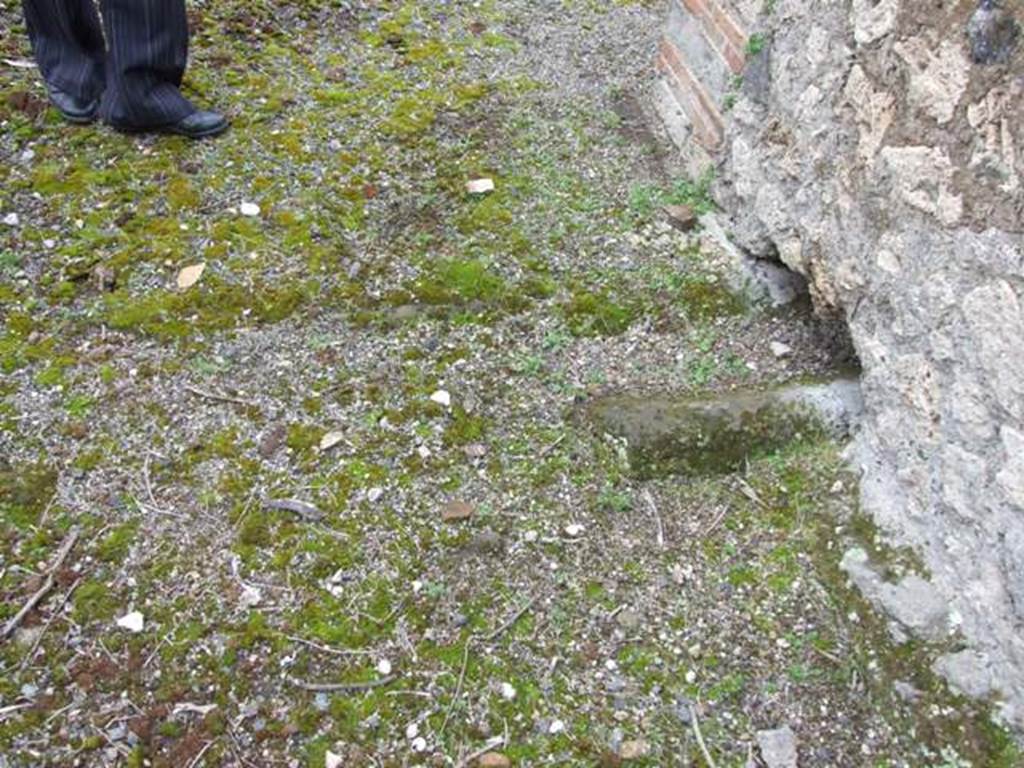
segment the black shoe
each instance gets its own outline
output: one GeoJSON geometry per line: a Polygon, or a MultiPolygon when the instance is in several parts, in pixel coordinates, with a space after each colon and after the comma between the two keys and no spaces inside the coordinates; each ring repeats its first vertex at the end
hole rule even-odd
{"type": "Polygon", "coordinates": [[[213,111],[196,111],[176,123],[171,124],[162,128],[162,132],[182,135],[192,139],[198,139],[216,136],[226,131],[229,126],[227,119],[221,114],[213,111]]]}
{"type": "Polygon", "coordinates": [[[52,85],[48,85],[49,98],[54,107],[59,111],[65,120],[71,123],[81,125],[92,123],[97,119],[100,105],[99,97],[87,101],[74,96],[52,85]]]}

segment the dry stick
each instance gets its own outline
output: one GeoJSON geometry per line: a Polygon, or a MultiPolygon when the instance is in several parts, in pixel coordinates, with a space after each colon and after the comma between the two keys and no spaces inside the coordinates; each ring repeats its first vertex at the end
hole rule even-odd
{"type": "Polygon", "coordinates": [[[373,651],[366,650],[340,649],[334,648],[316,643],[297,636],[288,635],[284,635],[285,638],[292,641],[309,647],[322,652],[329,654],[341,656],[364,655],[372,655],[373,651]]]}
{"type": "Polygon", "coordinates": [[[761,498],[745,479],[739,477],[738,482],[741,491],[746,497],[760,506],[765,507],[764,501],[761,498]]]}
{"type": "Polygon", "coordinates": [[[193,768],[200,763],[199,762],[212,745],[215,743],[215,739],[207,742],[204,746],[195,756],[188,764],[188,768],[193,768]]]}
{"type": "Polygon", "coordinates": [[[28,703],[16,704],[7,706],[0,708],[0,718],[6,717],[9,714],[36,706],[35,702],[30,702],[28,703]]]}
{"type": "Polygon", "coordinates": [[[198,397],[214,401],[240,405],[253,408],[260,408],[259,404],[252,401],[243,400],[243,399],[212,392],[208,392],[189,385],[185,387],[186,391],[198,397]]]}
{"type": "Polygon", "coordinates": [[[567,435],[563,434],[552,443],[543,449],[538,455],[538,459],[544,458],[553,451],[567,439],[567,435]]]}
{"type": "Polygon", "coordinates": [[[82,577],[78,577],[61,600],[43,626],[26,656],[22,660],[20,667],[22,669],[29,664],[37,651],[45,634],[62,609],[66,605],[72,594],[82,581],[82,577]]]}
{"type": "Polygon", "coordinates": [[[525,604],[503,624],[485,638],[488,643],[496,639],[518,621],[535,603],[537,599],[536,597],[531,599],[525,604]]]}
{"type": "Polygon", "coordinates": [[[705,530],[703,535],[705,536],[709,535],[717,529],[729,511],[728,505],[726,505],[712,522],[710,526],[705,530]]]}
{"type": "Polygon", "coordinates": [[[438,732],[438,740],[442,736],[445,730],[461,692],[467,670],[470,646],[472,637],[465,642],[462,664],[454,696],[451,700],[447,709],[443,723],[438,732]]]}
{"type": "Polygon", "coordinates": [[[298,687],[311,692],[361,692],[371,690],[388,685],[397,680],[398,675],[390,675],[377,680],[355,683],[311,683],[293,678],[292,682],[298,687]]]}
{"type": "Polygon", "coordinates": [[[654,499],[649,490],[644,490],[643,495],[644,499],[648,506],[655,520],[657,531],[657,542],[660,549],[665,549],[665,543],[664,530],[661,517],[654,499]]]}
{"type": "Polygon", "coordinates": [[[478,758],[499,747],[503,747],[506,742],[505,737],[495,737],[488,741],[484,747],[468,755],[456,764],[456,768],[465,768],[478,758]]]}
{"type": "Polygon", "coordinates": [[[689,707],[693,731],[699,747],[709,768],[717,768],[717,767],[709,752],[705,743],[700,729],[698,716],[692,703],[689,707]]]}
{"type": "Polygon", "coordinates": [[[0,640],[6,640],[24,619],[52,589],[55,582],[54,575],[66,559],[78,538],[79,533],[76,529],[66,537],[59,550],[54,562],[48,571],[44,583],[29,599],[19,612],[6,623],[0,633],[0,640]]]}

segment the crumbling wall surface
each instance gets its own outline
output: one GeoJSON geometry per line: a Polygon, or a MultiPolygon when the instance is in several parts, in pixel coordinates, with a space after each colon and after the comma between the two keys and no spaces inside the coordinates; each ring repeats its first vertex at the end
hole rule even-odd
{"type": "Polygon", "coordinates": [[[996,698],[1009,722],[1024,727],[1024,166],[1024,59],[1017,20],[1024,20],[1024,0],[814,0],[774,0],[751,27],[758,45],[748,45],[743,84],[724,117],[717,197],[731,219],[730,235],[752,254],[779,259],[808,278],[817,308],[845,316],[861,360],[867,415],[859,438],[863,506],[899,544],[910,544],[922,554],[933,586],[947,603],[950,637],[964,637],[965,647],[938,660],[936,668],[964,693],[996,698]]]}

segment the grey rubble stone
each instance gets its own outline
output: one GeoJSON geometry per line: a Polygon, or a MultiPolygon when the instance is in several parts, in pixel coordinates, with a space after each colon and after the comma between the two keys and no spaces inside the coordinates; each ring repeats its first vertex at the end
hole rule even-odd
{"type": "Polygon", "coordinates": [[[933,671],[947,679],[954,690],[961,694],[977,698],[989,697],[997,688],[995,674],[984,656],[968,649],[960,652],[943,655],[934,662],[933,671]]]}
{"type": "Polygon", "coordinates": [[[763,760],[768,768],[798,768],[798,755],[796,735],[787,725],[779,729],[762,731],[757,732],[757,740],[763,760]]]}
{"type": "Polygon", "coordinates": [[[1011,56],[1017,44],[1020,34],[1020,27],[1012,13],[994,0],[982,0],[968,24],[967,33],[970,44],[972,61],[979,64],[994,64],[1006,62],[1011,56]]]}
{"type": "MultiPolygon", "coordinates": [[[[841,568],[870,602],[893,617],[898,624],[913,636],[930,640],[940,640],[948,634],[949,622],[947,603],[937,590],[927,581],[914,574],[908,575],[897,583],[889,583],[871,566],[868,554],[863,549],[853,548],[845,554],[840,564],[841,568]]],[[[899,632],[893,632],[897,640],[906,640],[899,632]]]]}

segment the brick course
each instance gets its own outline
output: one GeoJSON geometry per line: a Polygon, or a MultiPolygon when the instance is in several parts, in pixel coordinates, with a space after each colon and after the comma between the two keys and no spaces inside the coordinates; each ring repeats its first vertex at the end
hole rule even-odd
{"type": "Polygon", "coordinates": [[[722,116],[723,103],[727,95],[722,86],[743,71],[745,64],[745,52],[749,39],[740,16],[733,8],[734,0],[675,0],[673,13],[697,20],[696,24],[677,21],[663,40],[656,63],[674,97],[686,113],[694,137],[707,151],[715,152],[721,144],[724,128],[722,116]],[[693,29],[699,29],[700,40],[682,39],[682,35],[693,36],[693,29]]]}

